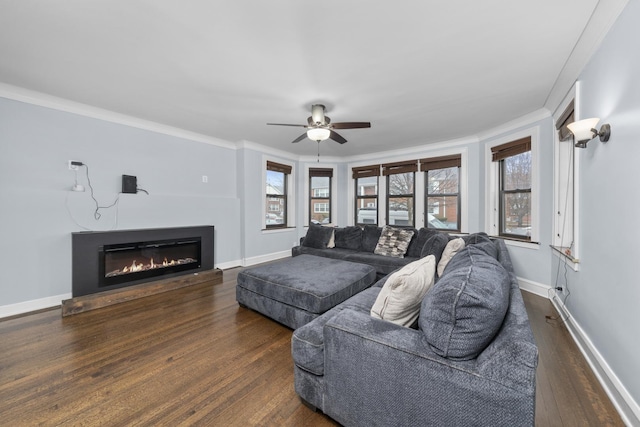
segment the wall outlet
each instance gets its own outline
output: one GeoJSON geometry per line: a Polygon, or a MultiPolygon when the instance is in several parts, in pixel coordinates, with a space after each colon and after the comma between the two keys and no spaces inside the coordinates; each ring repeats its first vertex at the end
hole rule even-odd
{"type": "Polygon", "coordinates": [[[207,175],[203,175],[202,178],[202,182],[204,183],[208,183],[208,177],[207,175]]]}
{"type": "Polygon", "coordinates": [[[69,170],[72,170],[77,171],[82,164],[82,162],[73,160],[68,160],[68,166],[69,170]]]}

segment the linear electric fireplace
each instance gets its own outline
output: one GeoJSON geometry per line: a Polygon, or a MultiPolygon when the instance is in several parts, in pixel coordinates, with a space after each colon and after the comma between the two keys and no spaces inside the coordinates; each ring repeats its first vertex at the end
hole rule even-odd
{"type": "Polygon", "coordinates": [[[212,269],[214,264],[213,226],[131,230],[104,232],[81,232],[72,234],[72,282],[73,297],[80,296],[171,277],[212,269]]]}

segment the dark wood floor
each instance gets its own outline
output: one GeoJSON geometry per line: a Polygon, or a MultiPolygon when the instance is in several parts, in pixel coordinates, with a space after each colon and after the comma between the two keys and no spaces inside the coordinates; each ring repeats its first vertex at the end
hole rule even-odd
{"type": "MultiPolygon", "coordinates": [[[[51,425],[151,425],[290,426],[333,426],[334,422],[320,413],[315,413],[301,403],[293,389],[293,365],[290,353],[291,330],[247,309],[239,308],[235,300],[235,281],[240,268],[224,271],[224,282],[219,285],[205,283],[65,318],[56,309],[0,321],[0,424],[10,426],[51,425]]],[[[540,426],[624,425],[563,326],[544,315],[556,315],[547,300],[525,293],[525,299],[540,352],[536,422],[540,426]]]]}

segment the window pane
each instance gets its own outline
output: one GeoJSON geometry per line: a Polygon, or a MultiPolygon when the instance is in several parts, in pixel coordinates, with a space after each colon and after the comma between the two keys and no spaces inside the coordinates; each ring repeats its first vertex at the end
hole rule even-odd
{"type": "Polygon", "coordinates": [[[378,195],[378,177],[371,177],[359,178],[357,180],[357,196],[378,195]]]}
{"type": "Polygon", "coordinates": [[[356,221],[360,224],[377,224],[377,198],[359,198],[356,203],[357,213],[356,212],[357,217],[356,221]]]}
{"type": "Polygon", "coordinates": [[[529,151],[518,155],[506,158],[502,160],[503,164],[503,190],[507,191],[521,189],[531,189],[531,152],[529,151]]]}
{"type": "Polygon", "coordinates": [[[427,224],[428,228],[445,229],[451,229],[456,230],[458,227],[458,196],[433,196],[427,198],[427,224]]]}
{"type": "Polygon", "coordinates": [[[414,190],[414,172],[406,172],[408,173],[394,174],[388,176],[389,180],[389,195],[404,195],[413,194],[414,190]]]}
{"type": "Polygon", "coordinates": [[[429,194],[457,194],[459,191],[459,187],[458,183],[459,179],[458,175],[459,169],[458,167],[452,167],[448,168],[432,170],[428,171],[428,188],[427,190],[429,194]]]}
{"type": "Polygon", "coordinates": [[[267,196],[265,205],[266,209],[266,225],[280,225],[284,224],[284,198],[271,197],[267,196]]]}
{"type": "Polygon", "coordinates": [[[311,181],[312,197],[329,197],[330,178],[328,177],[311,177],[311,181]]]}
{"type": "Polygon", "coordinates": [[[266,179],[266,194],[285,195],[285,174],[281,172],[277,172],[269,170],[267,170],[266,179]]]}
{"type": "Polygon", "coordinates": [[[330,204],[329,199],[315,199],[311,201],[312,208],[311,211],[311,222],[316,223],[329,223],[329,208],[330,204]]]}
{"type": "Polygon", "coordinates": [[[526,237],[530,237],[531,233],[531,207],[530,203],[531,197],[531,193],[527,192],[525,193],[508,193],[503,195],[504,217],[503,215],[502,229],[504,233],[517,235],[526,237]]]}
{"type": "Polygon", "coordinates": [[[387,223],[390,225],[409,226],[413,226],[413,213],[414,209],[412,197],[389,197],[389,217],[387,223]]]}

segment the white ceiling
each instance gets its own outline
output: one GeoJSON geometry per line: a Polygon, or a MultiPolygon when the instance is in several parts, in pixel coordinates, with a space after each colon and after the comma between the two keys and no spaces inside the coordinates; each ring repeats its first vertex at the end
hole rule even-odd
{"type": "Polygon", "coordinates": [[[322,142],[322,154],[332,156],[349,156],[469,137],[547,106],[551,100],[564,95],[597,44],[593,41],[580,48],[580,35],[605,32],[612,21],[610,3],[624,4],[627,0],[554,0],[516,1],[510,0],[408,1],[389,2],[324,0],[316,2],[297,0],[248,1],[212,0],[0,0],[0,82],[234,142],[246,140],[300,155],[315,155],[318,144],[307,139],[295,145],[290,142],[305,131],[301,128],[266,126],[267,122],[305,124],[312,103],[324,103],[332,121],[371,121],[372,128],[340,131],[349,143],[322,142]]]}

